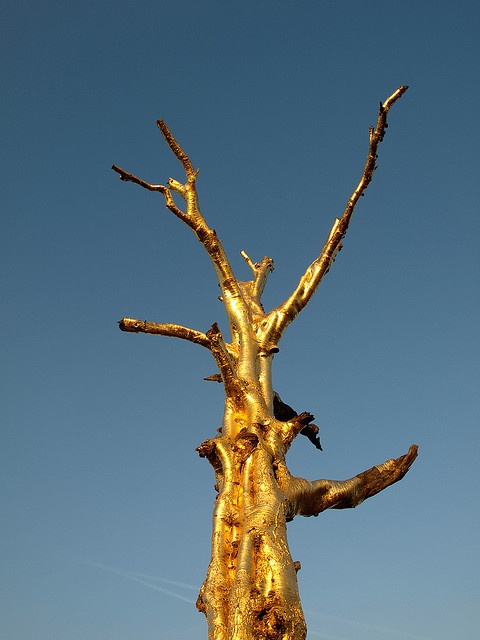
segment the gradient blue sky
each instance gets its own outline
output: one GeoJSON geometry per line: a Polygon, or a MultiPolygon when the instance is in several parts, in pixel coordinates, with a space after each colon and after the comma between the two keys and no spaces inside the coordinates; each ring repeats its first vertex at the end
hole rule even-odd
{"type": "Polygon", "coordinates": [[[210,467],[193,450],[220,425],[222,387],[201,380],[216,370],[207,350],[167,338],[121,334],[115,322],[125,315],[207,329],[216,321],[225,324],[211,265],[189,230],[164,209],[161,197],[120,181],[110,168],[114,162],[154,183],[182,175],[154,123],[163,116],[200,170],[199,189],[203,212],[222,239],[240,278],[249,274],[238,252],[244,248],[255,261],[269,254],[277,264],[264,296],[267,307],[281,302],[318,251],[360,176],[379,101],[403,83],[411,87],[392,112],[375,179],[358,209],[340,256],[308,308],[289,329],[274,362],[275,387],[289,404],[315,413],[325,452],[319,453],[302,437],[288,455],[292,472],[305,477],[343,479],[404,452],[415,441],[421,454],[404,480],[354,510],[325,512],[317,519],[297,519],[288,526],[292,555],[302,563],[299,582],[311,638],[338,640],[472,640],[479,635],[478,499],[479,409],[479,212],[478,207],[479,3],[469,1],[126,2],[31,2],[5,0],[1,21],[2,233],[2,499],[2,571],[0,633],[2,640],[188,640],[207,637],[204,617],[192,606],[208,565],[214,476],[210,467]]]}

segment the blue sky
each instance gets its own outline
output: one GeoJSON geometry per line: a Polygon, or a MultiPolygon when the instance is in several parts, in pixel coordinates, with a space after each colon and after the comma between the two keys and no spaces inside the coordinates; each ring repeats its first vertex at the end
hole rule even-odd
{"type": "Polygon", "coordinates": [[[479,5],[474,1],[256,2],[27,2],[6,0],[2,14],[1,125],[3,328],[1,485],[3,507],[0,636],[5,640],[183,640],[206,637],[206,624],[193,605],[208,564],[214,479],[211,468],[193,450],[219,426],[222,409],[221,386],[201,381],[216,370],[206,349],[161,337],[122,334],[115,324],[123,315],[186,325],[205,331],[216,321],[226,326],[211,266],[190,231],[164,209],[161,197],[120,181],[110,169],[113,162],[155,183],[183,176],[154,124],[163,117],[198,167],[201,206],[210,225],[216,228],[240,278],[249,274],[238,252],[243,249],[256,261],[269,254],[276,262],[264,298],[269,308],[284,299],[318,251],[359,178],[379,102],[404,83],[411,87],[392,112],[375,179],[357,210],[341,254],[307,309],[287,331],[274,365],[275,388],[295,409],[312,411],[321,429],[322,454],[301,439],[288,456],[292,472],[310,478],[345,479],[419,444],[419,457],[404,480],[357,508],[294,521],[288,526],[292,556],[302,562],[299,583],[311,638],[338,640],[446,640],[479,637],[478,529],[479,373],[478,62],[479,5]]]}

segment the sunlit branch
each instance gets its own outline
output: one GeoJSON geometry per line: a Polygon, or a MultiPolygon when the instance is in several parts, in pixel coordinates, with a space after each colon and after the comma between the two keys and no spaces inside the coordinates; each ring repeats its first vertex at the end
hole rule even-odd
{"type": "Polygon", "coordinates": [[[278,471],[279,483],[287,494],[290,507],[290,518],[296,515],[309,516],[315,516],[329,508],[340,509],[356,507],[368,498],[374,495],[403,478],[417,456],[418,447],[412,444],[408,453],[396,459],[392,459],[361,473],[350,479],[343,481],[319,480],[313,481],[291,476],[284,466],[278,471]]]}
{"type": "Polygon", "coordinates": [[[341,218],[335,220],[328,237],[318,257],[307,269],[301,278],[296,288],[287,300],[269,313],[269,322],[265,334],[266,341],[278,343],[286,328],[307,304],[323,278],[330,268],[338,252],[342,246],[342,240],[346,233],[357,202],[364,193],[372,179],[377,165],[377,154],[378,146],[384,137],[387,126],[387,115],[392,105],[404,94],[408,87],[404,85],[395,91],[384,103],[380,105],[376,126],[370,128],[370,137],[368,153],[361,179],[352,194],[341,218]]]}
{"type": "Polygon", "coordinates": [[[170,148],[174,154],[181,163],[185,171],[187,179],[194,181],[198,173],[194,168],[187,154],[183,150],[175,138],[164,120],[160,119],[156,123],[170,148]]]}
{"type": "Polygon", "coordinates": [[[199,208],[196,185],[198,171],[194,169],[190,160],[163,120],[158,120],[157,125],[170,148],[185,170],[186,180],[185,185],[171,177],[168,181],[168,187],[161,185],[153,185],[122,169],[115,165],[112,167],[120,176],[123,181],[132,182],[139,185],[148,190],[160,192],[164,195],[167,208],[190,227],[204,247],[214,266],[222,293],[222,299],[233,331],[233,327],[244,333],[246,329],[245,324],[249,317],[249,310],[243,299],[241,290],[222,245],[215,231],[209,227],[199,208]],[[186,212],[182,211],[173,200],[172,191],[178,194],[186,202],[186,212]]]}
{"type": "Polygon", "coordinates": [[[351,196],[341,217],[336,219],[319,255],[306,270],[292,294],[279,306],[265,315],[261,298],[268,276],[273,269],[273,260],[267,257],[255,264],[245,251],[240,252],[252,274],[251,281],[237,281],[218,235],[208,225],[199,208],[196,184],[198,172],[163,120],[156,123],[170,149],[185,171],[185,183],[170,177],[166,186],[151,184],[113,165],[122,180],[163,195],[167,208],[192,229],[213,263],[231,330],[231,341],[226,343],[216,322],[206,334],[177,324],[159,324],[125,317],[118,323],[123,331],[156,334],[184,339],[210,349],[220,372],[205,378],[223,383],[226,397],[222,423],[215,436],[203,442],[197,450],[200,456],[207,459],[214,469],[216,495],[213,518],[211,562],[196,605],[207,617],[210,640],[251,640],[256,637],[274,640],[305,640],[306,628],[299,597],[296,573],[300,563],[295,563],[288,548],[286,522],[298,515],[314,516],[327,509],[352,508],[401,479],[407,472],[417,455],[417,445],[412,445],[407,454],[374,467],[344,481],[312,480],[291,476],[285,461],[288,449],[298,434],[303,434],[320,450],[318,430],[310,413],[298,413],[273,391],[271,368],[283,332],[307,304],[340,249],[356,205],[371,181],[376,167],[378,146],[385,134],[388,111],[408,87],[400,87],[380,107],[376,127],[370,129],[369,150],[361,178],[351,196]],[[184,210],[179,209],[180,198],[185,204],[184,210]]]}
{"type": "Polygon", "coordinates": [[[299,414],[290,406],[282,401],[278,393],[273,391],[273,412],[276,419],[287,424],[282,426],[280,429],[283,433],[284,442],[288,447],[298,433],[305,436],[318,450],[323,451],[318,434],[319,430],[318,426],[312,423],[314,416],[306,412],[299,414]]]}
{"type": "Polygon", "coordinates": [[[209,339],[205,333],[179,325],[170,323],[164,323],[160,324],[152,322],[143,321],[138,319],[124,318],[118,322],[120,330],[127,332],[153,334],[179,338],[198,344],[211,350],[211,344],[209,339]]]}
{"type": "Polygon", "coordinates": [[[288,449],[296,436],[307,428],[314,419],[313,415],[307,412],[304,412],[295,416],[290,420],[288,422],[280,423],[283,440],[284,444],[288,449]]]}
{"type": "Polygon", "coordinates": [[[236,374],[236,365],[228,350],[227,346],[224,341],[218,325],[215,323],[207,333],[206,336],[210,343],[210,348],[214,357],[220,372],[225,389],[227,398],[232,399],[237,407],[242,407],[244,402],[245,397],[244,389],[236,374]]]}
{"type": "Polygon", "coordinates": [[[153,192],[159,192],[163,194],[165,198],[166,207],[179,218],[188,224],[188,220],[186,218],[186,214],[177,207],[173,199],[170,189],[162,185],[153,185],[122,169],[116,165],[112,165],[112,169],[119,174],[121,180],[125,182],[131,182],[153,192]]]}
{"type": "Polygon", "coordinates": [[[259,304],[268,276],[274,269],[274,261],[270,258],[266,256],[258,263],[253,263],[249,256],[242,249],[241,254],[247,264],[250,268],[253,274],[253,281],[251,281],[251,290],[252,296],[256,301],[259,304]]]}

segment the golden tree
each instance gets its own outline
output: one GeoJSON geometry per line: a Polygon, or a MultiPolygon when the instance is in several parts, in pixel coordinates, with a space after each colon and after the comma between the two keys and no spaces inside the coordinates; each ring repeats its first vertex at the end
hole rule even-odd
{"type": "Polygon", "coordinates": [[[163,120],[156,124],[186,173],[185,183],[169,178],[167,185],[151,184],[114,165],[121,179],[162,194],[167,208],[193,231],[213,263],[230,329],[230,340],[226,340],[215,323],[206,333],[175,324],[160,324],[124,317],[119,324],[123,331],[156,334],[184,339],[201,345],[211,351],[220,372],[209,378],[223,383],[226,397],[222,424],[217,435],[198,446],[198,453],[210,462],[215,472],[217,494],[214,505],[211,562],[196,605],[207,617],[209,640],[300,640],[306,638],[306,627],[300,601],[296,574],[300,564],[293,561],[288,547],[286,524],[296,516],[315,516],[329,508],[342,509],[356,506],[403,477],[418,454],[414,444],[405,455],[385,462],[344,481],[310,480],[292,476],[287,467],[286,455],[295,437],[301,432],[319,449],[318,430],[310,413],[297,413],[282,401],[273,390],[271,372],[272,362],[286,328],[306,306],[340,250],[356,205],[371,181],[376,167],[378,147],[385,134],[389,110],[408,88],[402,85],[380,106],[376,127],[370,127],[369,150],[361,179],[352,194],[341,217],[336,219],[318,256],[307,268],[295,289],[280,305],[266,312],[261,304],[261,297],[274,261],[267,256],[255,264],[245,252],[241,253],[252,273],[252,279],[246,283],[237,279],[216,232],[209,227],[199,207],[196,185],[198,172],[163,120]],[[176,204],[173,193],[185,202],[182,209],[176,204]]]}

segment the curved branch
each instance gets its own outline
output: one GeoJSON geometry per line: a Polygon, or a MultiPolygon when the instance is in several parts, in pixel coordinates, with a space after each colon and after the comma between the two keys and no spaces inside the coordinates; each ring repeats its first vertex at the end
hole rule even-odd
{"type": "Polygon", "coordinates": [[[380,106],[377,121],[375,128],[370,127],[370,137],[369,148],[363,172],[360,180],[349,200],[341,217],[335,220],[328,237],[319,255],[309,266],[301,278],[296,288],[287,300],[269,313],[269,323],[265,333],[268,341],[277,344],[287,327],[308,303],[321,281],[332,265],[338,252],[342,247],[342,240],[346,233],[357,202],[364,193],[372,179],[377,166],[377,154],[378,146],[383,139],[387,128],[387,116],[391,107],[405,92],[409,87],[401,86],[380,106]]]}
{"type": "Polygon", "coordinates": [[[409,451],[404,455],[396,459],[392,459],[361,473],[350,479],[343,481],[317,480],[312,482],[305,479],[291,476],[285,467],[281,467],[278,472],[279,484],[286,493],[290,508],[288,516],[292,518],[296,515],[309,516],[316,516],[321,512],[330,508],[340,509],[356,507],[368,498],[374,495],[403,478],[417,456],[418,449],[417,445],[411,445],[409,451]]]}
{"type": "Polygon", "coordinates": [[[198,344],[208,349],[211,349],[211,342],[205,333],[179,325],[168,323],[159,324],[130,318],[124,318],[118,322],[120,330],[125,332],[144,333],[160,335],[179,338],[198,344]]]}

